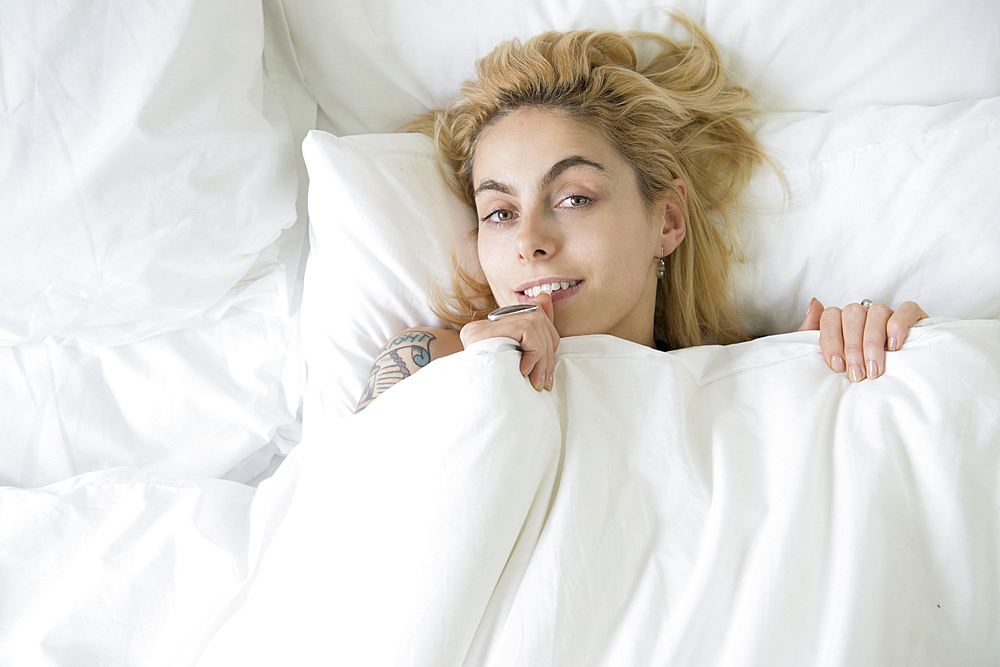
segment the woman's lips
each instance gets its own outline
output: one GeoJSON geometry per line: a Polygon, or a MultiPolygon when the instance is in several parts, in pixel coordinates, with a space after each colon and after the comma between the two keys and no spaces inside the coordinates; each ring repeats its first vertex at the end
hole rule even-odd
{"type": "MultiPolygon", "coordinates": [[[[551,298],[553,303],[569,298],[578,292],[586,281],[580,280],[577,284],[555,290],[551,292],[551,298]]],[[[522,292],[516,292],[518,303],[523,304],[533,303],[538,297],[530,297],[522,292]]]]}

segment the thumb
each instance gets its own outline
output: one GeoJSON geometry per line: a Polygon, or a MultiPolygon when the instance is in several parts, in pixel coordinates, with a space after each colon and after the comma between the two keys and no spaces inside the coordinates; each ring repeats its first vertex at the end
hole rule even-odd
{"type": "Polygon", "coordinates": [[[542,309],[549,319],[554,323],[554,310],[550,293],[541,292],[534,300],[542,309]]]}
{"type": "Polygon", "coordinates": [[[810,301],[803,323],[797,331],[820,330],[820,318],[825,309],[822,303],[815,298],[810,301]]]}

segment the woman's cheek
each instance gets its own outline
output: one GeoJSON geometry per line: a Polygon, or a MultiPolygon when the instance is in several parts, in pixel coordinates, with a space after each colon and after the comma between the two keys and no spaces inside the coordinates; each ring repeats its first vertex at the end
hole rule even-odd
{"type": "MultiPolygon", "coordinates": [[[[478,248],[479,262],[488,283],[492,291],[496,294],[496,286],[502,276],[502,270],[495,250],[491,245],[480,240],[478,248]]],[[[479,238],[482,239],[482,233],[479,238]]]]}

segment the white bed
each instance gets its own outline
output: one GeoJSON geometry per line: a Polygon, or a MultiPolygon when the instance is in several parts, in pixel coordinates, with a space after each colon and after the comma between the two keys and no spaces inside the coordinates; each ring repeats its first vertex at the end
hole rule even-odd
{"type": "Polygon", "coordinates": [[[919,665],[1000,663],[1000,190],[993,183],[1000,164],[1000,6],[991,0],[864,3],[708,0],[673,3],[714,35],[730,68],[770,110],[759,131],[781,171],[753,181],[754,213],[746,221],[750,258],[732,286],[751,335],[780,334],[733,346],[660,353],[602,336],[561,342],[553,394],[537,395],[522,381],[509,340],[492,340],[432,365],[352,416],[371,358],[388,337],[406,326],[440,324],[425,302],[427,285],[447,278],[452,252],[468,254],[469,213],[445,190],[426,137],[392,133],[412,115],[444,103],[480,57],[501,39],[556,28],[644,29],[681,36],[661,6],[638,0],[423,1],[167,0],[155,3],[13,0],[0,7],[0,276],[0,665],[452,664],[919,665]],[[914,298],[934,317],[913,329],[901,352],[889,354],[884,378],[855,385],[826,369],[813,332],[794,333],[812,296],[834,306],[869,298],[893,304],[914,298]]]}

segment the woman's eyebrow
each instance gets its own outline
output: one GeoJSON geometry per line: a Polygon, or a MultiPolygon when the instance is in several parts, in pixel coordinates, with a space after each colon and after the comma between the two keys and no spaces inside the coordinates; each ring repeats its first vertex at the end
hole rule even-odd
{"type": "MultiPolygon", "coordinates": [[[[606,173],[605,167],[599,163],[579,155],[575,155],[563,159],[554,164],[539,182],[539,189],[545,188],[563,173],[569,169],[579,167],[583,167],[602,174],[606,173]]],[[[514,195],[512,188],[505,184],[488,178],[480,184],[473,193],[474,197],[478,197],[481,193],[488,190],[495,191],[512,196],[514,195]]]]}
{"type": "Polygon", "coordinates": [[[601,164],[579,155],[574,155],[561,160],[553,165],[539,183],[539,189],[543,189],[549,185],[564,172],[569,169],[579,167],[583,167],[602,174],[606,173],[605,167],[601,164]]]}
{"type": "Polygon", "coordinates": [[[508,185],[489,179],[480,184],[474,191],[474,198],[479,196],[484,191],[490,190],[513,196],[513,190],[508,185]]]}

